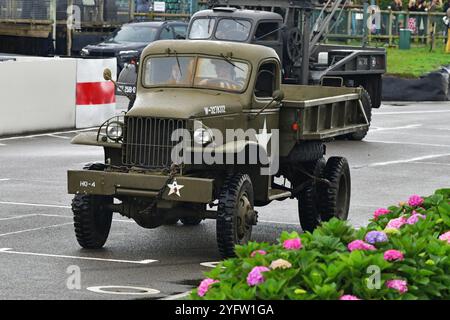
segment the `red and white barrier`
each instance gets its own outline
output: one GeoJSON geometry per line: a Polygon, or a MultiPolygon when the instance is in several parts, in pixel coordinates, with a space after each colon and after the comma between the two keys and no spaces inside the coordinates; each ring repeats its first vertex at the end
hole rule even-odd
{"type": "Polygon", "coordinates": [[[113,79],[117,78],[117,69],[116,58],[111,59],[78,59],[77,64],[76,106],[76,129],[93,127],[101,125],[102,123],[115,115],[116,101],[115,90],[114,83],[103,80],[103,72],[105,68],[111,69],[113,79]]]}

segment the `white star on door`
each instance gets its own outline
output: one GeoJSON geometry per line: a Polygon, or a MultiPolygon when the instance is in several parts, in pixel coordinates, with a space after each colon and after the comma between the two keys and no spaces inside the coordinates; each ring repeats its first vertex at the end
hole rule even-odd
{"type": "Polygon", "coordinates": [[[178,184],[176,180],[173,180],[175,181],[171,184],[166,185],[170,188],[169,194],[168,194],[169,196],[173,194],[175,194],[179,197],[181,197],[180,191],[183,187],[184,189],[184,185],[178,185],[178,184]]]}
{"type": "Polygon", "coordinates": [[[270,140],[271,140],[272,134],[269,134],[267,128],[267,119],[265,119],[264,122],[264,126],[262,130],[262,133],[256,135],[256,139],[257,139],[259,145],[263,147],[265,149],[267,149],[267,146],[270,140]]]}

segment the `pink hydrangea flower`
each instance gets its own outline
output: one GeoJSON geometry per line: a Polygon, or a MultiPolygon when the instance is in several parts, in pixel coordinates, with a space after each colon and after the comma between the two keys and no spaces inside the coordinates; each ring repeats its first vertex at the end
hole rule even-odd
{"type": "Polygon", "coordinates": [[[372,245],[369,244],[361,240],[355,240],[348,244],[348,250],[350,251],[359,250],[363,250],[365,251],[370,250],[376,250],[376,248],[372,245]]]}
{"type": "Polygon", "coordinates": [[[419,214],[414,211],[412,215],[412,216],[407,219],[407,224],[412,225],[418,222],[420,218],[421,219],[425,219],[427,217],[423,216],[425,215],[419,214]]]}
{"type": "Polygon", "coordinates": [[[249,273],[247,277],[247,284],[250,286],[255,286],[264,282],[266,280],[265,279],[262,273],[265,272],[270,271],[270,269],[266,267],[262,266],[256,266],[258,267],[254,267],[249,273]]]}
{"type": "Polygon", "coordinates": [[[380,216],[385,215],[390,213],[390,210],[389,210],[385,208],[377,208],[379,209],[375,210],[374,215],[374,219],[377,220],[380,216]]]}
{"type": "Polygon", "coordinates": [[[424,200],[423,198],[418,195],[413,195],[409,197],[408,204],[413,207],[421,206],[423,204],[424,200]]]}
{"type": "Polygon", "coordinates": [[[293,239],[289,239],[284,241],[283,246],[285,249],[292,250],[298,250],[302,248],[301,238],[295,238],[293,239]]]}
{"type": "Polygon", "coordinates": [[[386,282],[386,286],[389,288],[394,289],[398,291],[402,294],[408,291],[407,282],[408,281],[402,280],[390,280],[386,282]]]}
{"type": "Polygon", "coordinates": [[[407,219],[403,216],[398,218],[392,219],[390,220],[387,225],[386,228],[391,229],[400,229],[401,227],[402,226],[407,223],[407,219]]]}
{"type": "Polygon", "coordinates": [[[384,254],[384,259],[387,261],[400,261],[404,260],[404,256],[403,253],[397,250],[387,250],[384,254]]]}
{"type": "Polygon", "coordinates": [[[340,297],[339,300],[362,300],[357,297],[358,296],[351,295],[344,295],[340,297]]]}
{"type": "Polygon", "coordinates": [[[256,250],[251,253],[251,257],[254,257],[256,254],[265,255],[267,254],[267,252],[263,250],[256,250]]]}
{"type": "Polygon", "coordinates": [[[208,279],[204,279],[200,284],[198,288],[198,294],[201,298],[202,297],[206,294],[212,284],[220,282],[217,280],[212,279],[210,278],[206,278],[208,279]]]}
{"type": "Polygon", "coordinates": [[[450,244],[450,231],[447,231],[447,232],[441,235],[440,235],[439,239],[443,241],[445,241],[450,244]]]}

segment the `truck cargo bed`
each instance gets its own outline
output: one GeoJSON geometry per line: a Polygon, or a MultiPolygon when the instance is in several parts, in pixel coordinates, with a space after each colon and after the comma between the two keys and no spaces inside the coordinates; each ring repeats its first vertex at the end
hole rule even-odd
{"type": "Polygon", "coordinates": [[[357,88],[313,86],[291,85],[282,85],[281,88],[285,95],[280,112],[280,124],[281,134],[285,139],[302,140],[321,140],[338,136],[369,128],[369,123],[362,104],[360,100],[361,94],[361,89],[357,88]],[[292,130],[293,123],[298,123],[298,128],[297,132],[292,130]]]}

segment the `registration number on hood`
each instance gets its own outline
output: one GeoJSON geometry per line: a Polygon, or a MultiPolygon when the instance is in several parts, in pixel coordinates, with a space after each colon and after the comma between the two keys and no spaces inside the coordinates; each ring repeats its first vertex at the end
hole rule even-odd
{"type": "Polygon", "coordinates": [[[206,116],[207,115],[213,115],[222,114],[226,113],[226,106],[224,105],[217,105],[219,106],[214,106],[206,107],[204,108],[206,116]]]}

